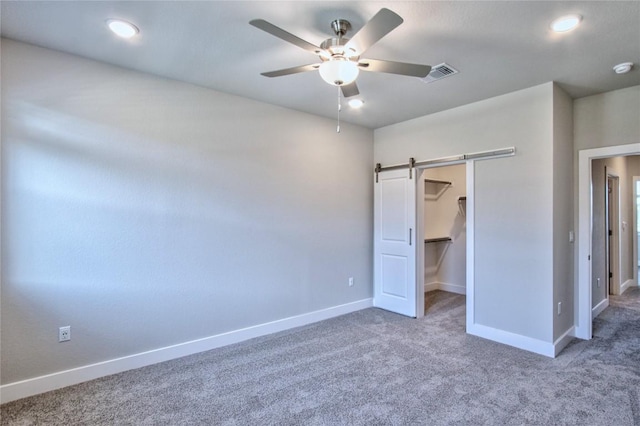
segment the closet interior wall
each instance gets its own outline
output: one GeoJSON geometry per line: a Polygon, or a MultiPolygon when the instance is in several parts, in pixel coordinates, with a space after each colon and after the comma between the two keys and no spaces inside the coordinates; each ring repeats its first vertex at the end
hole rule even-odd
{"type": "Polygon", "coordinates": [[[466,294],[466,198],[461,200],[460,197],[466,197],[466,164],[425,169],[422,177],[425,181],[424,207],[424,246],[425,286],[424,291],[441,290],[462,294],[466,294]],[[451,184],[430,182],[430,180],[446,182],[451,184]],[[451,241],[443,240],[450,237],[451,241]]]}

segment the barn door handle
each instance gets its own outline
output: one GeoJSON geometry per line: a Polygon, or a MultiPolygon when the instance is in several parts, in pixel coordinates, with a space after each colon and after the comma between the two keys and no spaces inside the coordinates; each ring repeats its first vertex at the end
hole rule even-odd
{"type": "Polygon", "coordinates": [[[410,228],[409,231],[409,245],[412,245],[412,228],[410,228]]]}

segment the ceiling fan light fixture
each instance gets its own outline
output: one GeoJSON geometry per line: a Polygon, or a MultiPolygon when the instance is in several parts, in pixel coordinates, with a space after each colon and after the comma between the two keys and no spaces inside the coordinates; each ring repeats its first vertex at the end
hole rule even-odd
{"type": "Polygon", "coordinates": [[[138,34],[139,30],[136,26],[129,22],[123,20],[115,19],[109,19],[105,22],[111,31],[120,37],[125,38],[130,38],[138,34]]]}
{"type": "Polygon", "coordinates": [[[356,63],[342,58],[335,58],[333,59],[322,63],[319,68],[319,73],[323,80],[329,84],[337,86],[347,85],[355,81],[359,74],[359,70],[356,63]]]}
{"type": "Polygon", "coordinates": [[[582,16],[575,14],[567,15],[556,19],[551,23],[550,28],[555,32],[566,32],[570,31],[574,29],[579,25],[582,20],[582,16]]]}
{"type": "Polygon", "coordinates": [[[348,103],[351,108],[357,109],[361,108],[364,104],[364,101],[360,99],[350,99],[348,103]]]}

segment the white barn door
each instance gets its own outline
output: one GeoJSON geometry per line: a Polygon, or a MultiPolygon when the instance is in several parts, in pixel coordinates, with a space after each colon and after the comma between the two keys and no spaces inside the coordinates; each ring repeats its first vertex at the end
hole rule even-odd
{"type": "Polygon", "coordinates": [[[416,244],[424,240],[416,237],[416,199],[415,170],[412,171],[413,177],[409,178],[409,168],[397,170],[381,171],[374,189],[374,306],[408,316],[415,317],[417,308],[416,299],[416,244]]]}

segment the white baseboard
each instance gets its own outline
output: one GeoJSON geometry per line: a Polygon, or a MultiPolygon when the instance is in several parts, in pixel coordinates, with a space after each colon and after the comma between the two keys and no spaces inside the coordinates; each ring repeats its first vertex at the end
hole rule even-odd
{"type": "Polygon", "coordinates": [[[554,343],[554,357],[558,356],[558,355],[575,337],[575,326],[572,326],[559,337],[554,343]]]}
{"type": "Polygon", "coordinates": [[[544,341],[494,328],[477,324],[473,324],[467,328],[467,333],[490,340],[542,355],[554,358],[556,355],[556,349],[554,343],[544,341]]]}
{"type": "Polygon", "coordinates": [[[368,308],[373,306],[373,299],[369,298],[329,308],[224,333],[149,351],[46,375],[0,386],[0,403],[7,402],[57,389],[102,377],[186,356],[278,332],[313,323],[368,308]]]}
{"type": "Polygon", "coordinates": [[[628,279],[621,285],[620,292],[621,295],[629,288],[636,285],[633,279],[628,279]]]}
{"type": "Polygon", "coordinates": [[[447,283],[440,283],[440,290],[459,294],[466,295],[466,286],[464,285],[453,284],[447,283]]]}
{"type": "Polygon", "coordinates": [[[466,293],[466,285],[461,285],[453,284],[438,282],[433,282],[429,283],[425,283],[424,288],[425,293],[430,291],[439,290],[465,295],[466,293]]]}
{"type": "Polygon", "coordinates": [[[439,283],[437,282],[432,282],[430,283],[425,283],[424,286],[424,293],[437,290],[441,289],[439,287],[439,283]]]}
{"type": "Polygon", "coordinates": [[[609,300],[607,297],[592,309],[592,320],[598,316],[601,312],[609,306],[609,300]]]}

